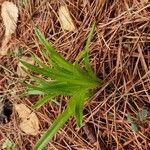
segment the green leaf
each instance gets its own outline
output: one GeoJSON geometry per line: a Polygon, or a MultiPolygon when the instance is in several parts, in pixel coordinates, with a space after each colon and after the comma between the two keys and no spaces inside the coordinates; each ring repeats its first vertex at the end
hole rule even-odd
{"type": "Polygon", "coordinates": [[[79,98],[78,92],[79,92],[77,89],[70,99],[68,103],[68,107],[67,107],[69,112],[71,112],[69,113],[73,112],[75,113],[75,109],[77,101],[79,98]]]}
{"type": "Polygon", "coordinates": [[[34,150],[42,150],[49,141],[57,132],[66,122],[72,115],[74,113],[67,110],[69,109],[66,109],[63,113],[59,115],[53,123],[46,132],[40,139],[36,144],[34,148],[34,150]]]}
{"type": "Polygon", "coordinates": [[[77,90],[75,89],[82,88],[78,86],[73,84],[69,84],[66,82],[61,82],[55,81],[50,84],[48,85],[42,85],[42,84],[34,86],[30,84],[26,85],[28,86],[28,94],[29,92],[32,93],[32,89],[34,91],[40,91],[44,93],[49,95],[50,93],[50,95],[53,94],[60,95],[62,94],[68,96],[66,95],[71,95],[77,90]]]}
{"type": "Polygon", "coordinates": [[[40,41],[44,46],[46,50],[43,53],[49,64],[45,65],[42,61],[35,56],[32,57],[36,62],[38,66],[35,66],[23,61],[21,61],[25,67],[27,67],[31,73],[31,71],[37,73],[45,77],[39,78],[35,77],[31,77],[31,81],[30,84],[27,84],[28,88],[28,94],[39,94],[43,96],[34,106],[34,108],[38,108],[48,102],[53,98],[57,96],[62,95],[68,96],[71,98],[67,104],[67,109],[61,114],[55,120],[52,125],[36,144],[35,146],[35,150],[41,150],[65,123],[72,115],[75,115],[78,126],[82,126],[83,115],[84,103],[87,98],[87,94],[89,94],[91,90],[98,87],[101,83],[100,81],[94,73],[91,67],[88,54],[90,45],[95,29],[95,24],[93,24],[92,28],[89,34],[83,54],[80,55],[78,59],[83,58],[86,70],[84,70],[77,64],[72,64],[59,55],[55,50],[52,45],[36,27],[35,32],[40,41]]]}
{"type": "Polygon", "coordinates": [[[49,68],[49,70],[46,70],[42,68],[40,68],[36,66],[30,64],[26,62],[21,60],[21,63],[26,67],[32,71],[36,73],[42,74],[44,76],[51,77],[49,76],[54,76],[54,75],[49,68]]]}
{"type": "Polygon", "coordinates": [[[96,85],[97,87],[97,83],[98,84],[100,83],[94,80],[90,80],[92,79],[86,74],[85,75],[81,74],[80,75],[80,76],[73,75],[66,72],[64,71],[66,70],[59,69],[61,68],[57,69],[53,68],[53,74],[55,74],[55,79],[59,80],[60,81],[65,81],[69,83],[74,83],[72,84],[80,85],[88,87],[94,86],[96,85]]]}
{"type": "Polygon", "coordinates": [[[92,25],[91,29],[86,42],[86,45],[83,51],[80,52],[76,58],[76,62],[77,62],[81,59],[86,57],[87,53],[89,53],[89,49],[91,42],[92,39],[96,28],[96,26],[95,21],[92,25]]]}
{"type": "Polygon", "coordinates": [[[138,132],[139,130],[138,126],[135,121],[133,117],[129,114],[128,113],[127,120],[131,125],[131,129],[132,127],[133,131],[138,132]]]}
{"type": "Polygon", "coordinates": [[[33,29],[35,30],[35,33],[42,45],[44,45],[46,49],[48,49],[51,54],[54,53],[55,55],[56,52],[54,48],[53,47],[49,41],[48,43],[48,41],[41,32],[38,28],[33,29]]]}
{"type": "Polygon", "coordinates": [[[35,55],[31,55],[35,62],[40,66],[45,69],[49,69],[48,70],[51,68],[47,66],[38,59],[35,55]]]}
{"type": "Polygon", "coordinates": [[[32,95],[41,95],[46,94],[44,92],[36,90],[32,90],[30,91],[28,90],[25,94],[25,96],[32,95]]]}
{"type": "Polygon", "coordinates": [[[37,77],[31,76],[30,75],[31,80],[37,82],[35,83],[39,83],[43,85],[48,85],[54,83],[52,82],[56,82],[53,80],[47,81],[46,79],[42,79],[37,77]]]}
{"type": "Polygon", "coordinates": [[[73,67],[72,64],[71,64],[58,54],[55,50],[51,44],[51,43],[48,42],[44,36],[40,31],[39,29],[35,28],[35,32],[40,41],[50,53],[51,54],[51,58],[55,63],[64,68],[67,70],[68,70],[72,71],[73,67]]]}
{"type": "Polygon", "coordinates": [[[82,126],[83,114],[84,103],[87,98],[87,94],[86,93],[88,92],[84,91],[80,91],[78,94],[78,99],[76,101],[75,111],[75,115],[78,127],[81,127],[82,126]]]}
{"type": "Polygon", "coordinates": [[[133,123],[134,121],[131,115],[129,114],[128,113],[127,118],[128,123],[133,123]]]}
{"type": "Polygon", "coordinates": [[[34,106],[32,107],[37,109],[38,108],[39,108],[46,103],[52,100],[52,98],[53,98],[58,95],[54,94],[52,95],[47,95],[42,98],[36,102],[34,106]]]}
{"type": "Polygon", "coordinates": [[[47,60],[48,60],[48,64],[52,66],[53,64],[54,66],[54,64],[50,58],[50,54],[49,51],[45,50],[46,49],[41,49],[42,53],[47,60]]]}
{"type": "Polygon", "coordinates": [[[139,130],[139,128],[137,124],[136,123],[132,123],[131,126],[134,132],[138,132],[139,130]]]}

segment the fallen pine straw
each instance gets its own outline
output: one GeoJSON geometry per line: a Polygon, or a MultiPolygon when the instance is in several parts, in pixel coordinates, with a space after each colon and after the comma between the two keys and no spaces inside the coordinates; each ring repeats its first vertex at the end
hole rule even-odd
{"type": "MultiPolygon", "coordinates": [[[[21,10],[17,32],[16,36],[11,39],[9,46],[12,49],[21,48],[24,50],[22,55],[27,55],[31,51],[35,53],[43,59],[44,58],[39,50],[39,44],[32,29],[37,25],[45,35],[54,45],[65,58],[71,61],[75,60],[76,57],[79,52],[84,46],[88,32],[88,30],[94,20],[95,22],[96,20],[97,28],[91,47],[90,56],[93,67],[99,78],[104,79],[104,84],[101,89],[98,90],[86,107],[84,117],[84,123],[90,125],[96,137],[96,141],[94,144],[90,144],[89,138],[83,129],[77,130],[75,124],[75,120],[70,120],[66,126],[59,132],[48,146],[49,149],[56,149],[60,150],[71,149],[86,149],[90,150],[95,149],[100,149],[101,142],[110,149],[130,149],[128,150],[137,149],[149,149],[150,145],[150,114],[145,122],[139,122],[139,132],[135,133],[132,128],[130,123],[128,123],[127,118],[128,113],[135,117],[139,111],[146,107],[149,109],[150,105],[150,100],[149,96],[150,88],[150,73],[149,69],[150,57],[150,18],[150,3],[143,3],[142,1],[134,0],[135,1],[127,0],[122,1],[118,0],[114,1],[99,0],[87,1],[72,1],[63,1],[72,15],[73,22],[78,29],[73,32],[64,32],[61,27],[58,16],[58,10],[62,1],[49,1],[51,2],[37,0],[34,4],[33,2],[21,6],[21,2],[16,0],[16,2],[21,10]]],[[[18,58],[15,57],[11,58],[4,57],[0,59],[0,64],[4,66],[1,70],[0,81],[3,94],[8,95],[13,91],[18,93],[22,88],[18,83],[19,78],[17,79],[13,77],[16,72],[16,64],[18,64],[18,58]],[[10,89],[13,84],[14,88],[10,89]],[[8,91],[8,94],[5,91],[8,91]]],[[[25,136],[18,128],[19,121],[14,113],[11,121],[9,124],[0,126],[1,139],[5,139],[5,133],[10,133],[13,140],[15,142],[18,149],[32,149],[34,145],[39,137],[25,136]]],[[[63,109],[67,101],[67,97],[59,97],[59,103],[45,104],[37,113],[41,124],[40,135],[45,131],[54,119],[63,109]]],[[[18,96],[20,95],[16,93],[15,98],[11,95],[11,102],[20,102],[30,106],[38,99],[35,97],[30,97],[23,99],[18,96]]],[[[0,25],[0,30],[4,30],[2,25],[0,25]]]]}

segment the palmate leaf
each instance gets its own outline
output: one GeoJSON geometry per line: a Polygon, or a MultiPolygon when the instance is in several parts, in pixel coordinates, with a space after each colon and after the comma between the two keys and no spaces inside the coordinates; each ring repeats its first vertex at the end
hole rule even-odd
{"type": "Polygon", "coordinates": [[[63,83],[57,83],[54,85],[47,85],[49,86],[46,85],[42,86],[44,85],[35,86],[28,84],[28,90],[30,91],[35,90],[40,91],[44,93],[49,95],[50,94],[54,94],[61,95],[62,94],[69,95],[70,91],[70,87],[67,86],[67,84],[62,82],[63,83]]]}
{"type": "MultiPolygon", "coordinates": [[[[57,53],[51,44],[51,43],[48,42],[44,36],[40,31],[40,30],[36,28],[35,31],[36,34],[40,41],[45,47],[46,49],[49,53],[51,57],[52,63],[54,66],[57,65],[62,68],[64,68],[64,69],[69,71],[73,73],[74,75],[78,76],[81,71],[82,73],[81,68],[79,72],[78,68],[75,68],[77,67],[67,61],[57,53]]],[[[45,54],[47,55],[46,52],[45,54]]]]}
{"type": "Polygon", "coordinates": [[[38,108],[48,102],[53,98],[60,95],[69,96],[70,98],[66,109],[58,117],[47,131],[40,139],[35,146],[35,150],[42,150],[43,148],[49,141],[65,123],[73,114],[76,118],[77,124],[81,128],[83,118],[83,114],[84,104],[88,97],[91,89],[97,88],[100,84],[100,81],[94,73],[90,64],[89,58],[88,54],[91,40],[93,36],[95,29],[95,24],[93,24],[87,40],[85,48],[83,52],[79,54],[77,60],[83,59],[85,66],[86,70],[84,70],[76,63],[72,64],[59,55],[48,41],[40,31],[36,27],[35,32],[40,41],[44,46],[46,50],[42,50],[45,57],[48,61],[48,65],[46,65],[39,59],[34,55],[32,56],[38,66],[35,66],[23,61],[21,62],[31,71],[45,76],[41,78],[31,76],[32,81],[28,85],[28,94],[38,94],[43,95],[41,99],[35,103],[34,108],[38,108]]]}

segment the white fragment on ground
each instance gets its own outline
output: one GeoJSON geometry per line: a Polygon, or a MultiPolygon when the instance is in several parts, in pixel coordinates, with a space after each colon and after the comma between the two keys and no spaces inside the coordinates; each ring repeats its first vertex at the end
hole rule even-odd
{"type": "Polygon", "coordinates": [[[63,30],[72,31],[76,30],[75,29],[75,26],[70,14],[68,8],[65,6],[61,6],[59,9],[58,13],[59,15],[59,19],[61,26],[63,30]]]}
{"type": "Polygon", "coordinates": [[[5,34],[4,38],[2,42],[2,45],[0,51],[0,55],[7,55],[8,50],[7,45],[7,44],[9,41],[11,37],[11,36],[15,31],[17,26],[18,16],[18,10],[17,6],[12,2],[6,1],[2,3],[1,10],[1,14],[2,18],[5,28],[5,34]]]}

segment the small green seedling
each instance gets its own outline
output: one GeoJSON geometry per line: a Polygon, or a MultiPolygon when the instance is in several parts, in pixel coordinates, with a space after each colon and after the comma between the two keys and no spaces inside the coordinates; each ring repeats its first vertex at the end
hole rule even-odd
{"type": "Polygon", "coordinates": [[[128,113],[127,120],[129,124],[130,122],[131,126],[131,127],[134,132],[138,132],[139,130],[138,124],[137,123],[133,117],[129,114],[128,113]]]}
{"type": "Polygon", "coordinates": [[[37,65],[32,65],[26,62],[22,61],[21,60],[22,64],[32,72],[39,74],[43,76],[43,78],[39,78],[31,75],[31,78],[34,82],[27,84],[28,88],[27,92],[29,95],[34,94],[38,94],[44,96],[34,104],[34,108],[38,108],[50,101],[55,97],[62,95],[70,97],[66,108],[56,119],[46,132],[36,144],[34,149],[39,150],[43,149],[49,141],[57,132],[67,121],[70,117],[74,115],[76,119],[78,127],[82,127],[83,114],[84,104],[88,99],[90,95],[91,90],[98,88],[101,84],[101,80],[96,76],[91,67],[88,54],[90,45],[95,29],[95,22],[90,31],[86,44],[85,48],[78,56],[75,63],[72,64],[59,55],[50,43],[46,39],[42,33],[36,27],[35,32],[38,38],[46,50],[42,50],[43,53],[49,64],[50,65],[46,65],[35,56],[33,58],[37,65]],[[85,65],[85,69],[81,68],[77,62],[82,59],[85,65]]]}
{"type": "Polygon", "coordinates": [[[134,117],[129,114],[128,113],[127,119],[128,123],[130,123],[133,130],[133,131],[138,132],[139,130],[139,125],[137,125],[141,122],[146,121],[147,117],[148,117],[148,113],[149,113],[147,109],[145,108],[143,109],[137,113],[136,117],[134,117]]]}

